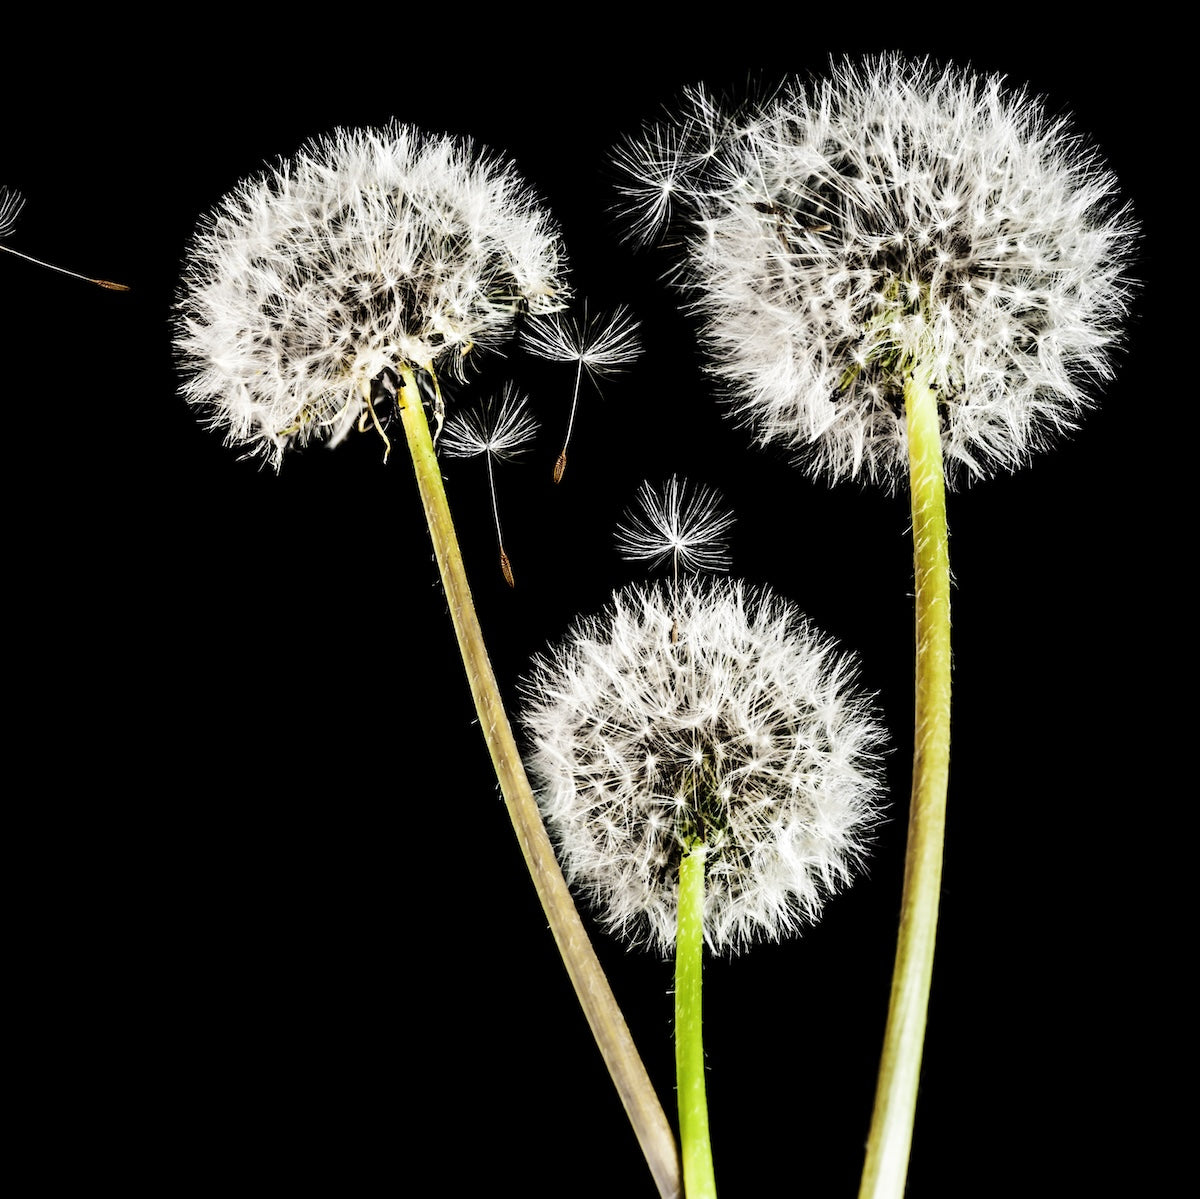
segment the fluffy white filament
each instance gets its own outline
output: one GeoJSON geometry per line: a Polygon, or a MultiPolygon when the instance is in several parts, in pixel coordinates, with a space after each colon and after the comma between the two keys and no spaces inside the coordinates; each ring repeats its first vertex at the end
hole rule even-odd
{"type": "Polygon", "coordinates": [[[465,141],[395,124],[379,130],[341,130],[305,145],[293,158],[239,185],[203,221],[190,247],[177,301],[176,346],[185,375],[183,394],[235,443],[279,466],[285,449],[314,440],[339,441],[364,414],[372,380],[402,365],[460,374],[466,354],[510,335],[517,311],[550,312],[564,303],[560,239],[550,220],[510,165],[465,141]]]}
{"type": "Polygon", "coordinates": [[[735,518],[724,507],[719,493],[710,488],[692,485],[674,475],[660,489],[644,481],[639,487],[634,504],[624,515],[615,537],[618,553],[628,561],[647,561],[654,567],[670,559],[675,567],[697,572],[721,572],[729,569],[728,535],[735,518]]]}
{"type": "Polygon", "coordinates": [[[686,584],[677,596],[666,586],[620,590],[600,617],[578,621],[560,644],[537,660],[527,682],[524,721],[534,744],[529,763],[541,807],[569,880],[594,902],[607,925],[628,939],[671,953],[675,934],[680,853],[697,835],[707,844],[704,937],[715,950],[735,950],[756,939],[777,939],[817,917],[826,898],[853,875],[880,811],[879,758],[885,738],[871,701],[855,684],[855,662],[814,631],[791,604],[770,592],[723,579],[686,584]]]}
{"type": "Polygon", "coordinates": [[[441,437],[441,448],[446,457],[467,458],[488,454],[498,461],[510,461],[521,456],[530,449],[539,427],[536,418],[530,413],[526,398],[509,384],[498,397],[490,398],[479,405],[457,412],[447,421],[441,437]]]}
{"type": "Polygon", "coordinates": [[[562,313],[555,313],[531,320],[523,330],[522,343],[528,352],[547,360],[578,363],[592,375],[601,375],[627,368],[641,355],[641,346],[638,334],[639,323],[623,304],[610,313],[588,318],[586,312],[582,319],[562,313]]]}
{"type": "Polygon", "coordinates": [[[0,239],[7,237],[15,227],[17,218],[24,204],[24,198],[18,191],[11,189],[6,185],[0,185],[0,239]]]}
{"type": "Polygon", "coordinates": [[[731,410],[762,442],[786,445],[814,476],[868,479],[893,489],[905,478],[906,452],[902,391],[905,374],[917,363],[931,371],[939,402],[944,457],[950,482],[1017,466],[1075,424],[1092,402],[1092,385],[1107,378],[1131,291],[1126,272],[1138,229],[1118,197],[1116,181],[1091,147],[1026,94],[1006,89],[1001,79],[885,56],[834,64],[828,79],[811,87],[793,82],[766,102],[725,117],[700,89],[688,94],[678,116],[624,145],[618,154],[633,226],[646,234],[658,231],[671,213],[683,213],[688,260],[684,269],[713,373],[723,382],[731,410]]]}

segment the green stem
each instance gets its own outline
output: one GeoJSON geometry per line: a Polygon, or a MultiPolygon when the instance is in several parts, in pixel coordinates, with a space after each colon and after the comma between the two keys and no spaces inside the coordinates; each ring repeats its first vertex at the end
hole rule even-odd
{"type": "Polygon", "coordinates": [[[678,1153],[669,1124],[571,898],[543,824],[515,743],[476,615],[419,392],[411,369],[401,368],[400,413],[446,597],[484,736],[525,861],[571,981],[663,1199],[678,1199],[682,1194],[678,1153]]]}
{"type": "Polygon", "coordinates": [[[681,859],[676,940],[675,1022],[676,1061],[680,1135],[685,1193],[688,1199],[715,1199],[716,1193],[709,1129],[705,1084],[702,1027],[702,979],[705,848],[698,839],[681,859]]]}
{"type": "Polygon", "coordinates": [[[884,1045],[859,1199],[896,1199],[904,1193],[912,1135],[934,955],[942,865],[949,760],[951,676],[950,581],[942,451],[936,397],[926,375],[914,370],[904,385],[910,468],[915,570],[916,668],[914,760],[905,875],[899,932],[884,1045]]]}

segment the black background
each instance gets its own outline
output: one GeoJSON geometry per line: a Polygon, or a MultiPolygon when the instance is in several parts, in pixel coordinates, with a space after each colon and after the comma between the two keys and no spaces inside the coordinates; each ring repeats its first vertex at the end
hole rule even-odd
{"type": "MultiPolygon", "coordinates": [[[[1174,753],[1145,664],[1171,634],[1171,560],[1154,557],[1185,441],[1161,418],[1190,400],[1160,348],[1157,230],[1171,193],[1154,130],[1169,126],[1167,34],[1132,21],[1099,29],[1024,11],[987,34],[951,26],[925,38],[865,10],[805,14],[759,4],[704,24],[695,16],[499,13],[482,20],[455,10],[193,15],[185,37],[130,22],[75,19],[7,53],[40,65],[4,78],[2,179],[27,197],[11,246],[133,287],[111,294],[0,255],[8,381],[8,498],[12,787],[8,817],[13,1132],[48,1191],[81,1175],[139,1195],[305,1187],[336,1194],[653,1195],[651,1182],[571,991],[522,863],[479,735],[402,445],[386,468],[374,435],[289,458],[279,475],[244,461],[198,424],[176,393],[168,314],[185,245],[197,217],[242,177],[334,126],[405,121],[507,151],[562,224],[576,292],[596,308],[627,302],[642,321],[646,354],[633,370],[583,398],[565,481],[550,481],[573,378],[569,367],[494,358],[463,401],[519,378],[544,425],[538,454],[497,478],[516,589],[499,577],[481,462],[447,462],[447,488],[497,675],[513,710],[530,656],[642,572],[616,558],[610,534],[640,480],[679,474],[720,489],[736,515],[734,573],[783,592],[859,657],[893,731],[891,820],[881,829],[868,872],[802,938],[706,965],[706,1046],[717,1180],[722,1197],[855,1194],[886,1008],[903,862],[911,725],[911,555],[904,498],[812,483],[724,421],[657,257],[620,242],[608,149],[692,81],[731,89],[825,67],[830,55],[892,48],[1006,74],[1077,118],[1123,181],[1146,232],[1135,270],[1144,283],[1117,378],[1078,434],[1025,469],[950,496],[956,702],[942,917],[909,1195],[1080,1192],[1147,1178],[1169,1137],[1148,1121],[1145,1065],[1162,1046],[1139,1001],[1157,985],[1158,897],[1179,818],[1149,769],[1174,753]]],[[[594,941],[663,1102],[672,1116],[671,966],[597,933],[594,941]]]]}

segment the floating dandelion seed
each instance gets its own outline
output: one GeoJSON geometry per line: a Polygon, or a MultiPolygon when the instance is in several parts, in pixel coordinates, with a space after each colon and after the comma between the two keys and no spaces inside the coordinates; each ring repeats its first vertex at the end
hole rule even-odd
{"type": "Polygon", "coordinates": [[[515,586],[511,564],[503,543],[492,461],[509,461],[519,457],[528,451],[539,427],[535,418],[528,412],[526,400],[509,384],[498,399],[493,397],[479,406],[456,413],[446,422],[441,440],[441,448],[447,456],[456,458],[485,457],[502,573],[509,586],[515,586]]]}
{"type": "MultiPolygon", "coordinates": [[[[130,291],[129,286],[103,279],[90,277],[33,257],[0,243],[0,251],[7,253],[58,273],[90,283],[108,290],[121,291],[130,291]]],[[[15,229],[16,220],[24,204],[24,197],[18,192],[6,186],[0,186],[0,242],[15,229]]]]}
{"type": "Polygon", "coordinates": [[[624,305],[618,307],[609,315],[589,319],[585,310],[581,321],[558,312],[530,321],[524,332],[523,345],[531,354],[553,361],[576,363],[576,375],[568,425],[563,446],[554,467],[554,482],[560,482],[566,468],[567,452],[577,408],[582,377],[585,370],[599,392],[598,378],[627,369],[641,354],[641,345],[637,333],[639,323],[624,305]]]}
{"type": "Polygon", "coordinates": [[[618,551],[627,561],[648,561],[654,567],[671,558],[676,577],[680,567],[696,571],[722,572],[729,569],[728,533],[735,522],[734,516],[724,508],[720,493],[712,488],[693,485],[675,475],[659,489],[643,481],[615,534],[618,551]]]}
{"type": "Polygon", "coordinates": [[[649,124],[639,133],[625,137],[612,156],[621,179],[616,188],[622,200],[619,206],[625,239],[644,244],[656,241],[682,213],[695,211],[697,192],[705,193],[711,185],[703,180],[722,160],[719,153],[732,128],[732,122],[702,84],[684,89],[678,110],[666,118],[649,124]]]}
{"type": "MultiPolygon", "coordinates": [[[[720,493],[711,488],[691,485],[674,475],[660,490],[646,482],[642,483],[615,536],[618,552],[628,561],[648,561],[653,568],[670,558],[672,565],[672,593],[678,595],[680,566],[698,572],[720,572],[728,570],[730,565],[727,534],[734,523],[734,516],[723,507],[720,493]]],[[[678,623],[677,619],[671,630],[672,644],[678,640],[678,623]]]]}
{"type": "Polygon", "coordinates": [[[651,242],[671,223],[685,165],[685,146],[690,132],[686,124],[658,122],[639,135],[627,138],[614,153],[614,159],[625,180],[617,187],[624,201],[624,211],[635,219],[626,222],[623,232],[626,239],[637,242],[651,242]]]}

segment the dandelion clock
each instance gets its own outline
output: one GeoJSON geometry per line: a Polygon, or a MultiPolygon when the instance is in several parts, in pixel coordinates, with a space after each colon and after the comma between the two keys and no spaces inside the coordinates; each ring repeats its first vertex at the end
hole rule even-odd
{"type": "MultiPolygon", "coordinates": [[[[305,144],[294,156],[239,184],[202,220],[189,247],[175,306],[175,343],[185,398],[202,419],[245,455],[279,470],[287,453],[315,444],[335,446],[356,431],[380,438],[386,459],[391,446],[388,430],[398,420],[408,446],[446,597],[484,736],[529,871],[574,987],[662,1196],[678,1195],[678,1157],[670,1128],[563,881],[520,760],[476,616],[442,482],[435,442],[445,417],[444,381],[465,379],[473,361],[515,337],[518,317],[555,313],[568,299],[563,248],[557,226],[509,161],[467,141],[397,124],[377,129],[344,129],[305,144]]],[[[452,414],[447,424],[449,454],[487,459],[517,451],[531,429],[514,394],[481,409],[452,414]]],[[[502,541],[501,568],[512,578],[502,541]]]]}
{"type": "Polygon", "coordinates": [[[764,101],[729,110],[701,86],[688,90],[678,111],[628,139],[616,153],[629,228],[637,239],[654,240],[667,232],[684,249],[674,279],[698,323],[706,362],[731,416],[760,445],[783,448],[809,476],[830,482],[857,481],[910,495],[915,566],[916,648],[915,749],[905,890],[885,1046],[861,1192],[864,1199],[902,1194],[910,1147],[935,937],[949,761],[950,687],[950,586],[945,491],[1023,464],[1076,427],[1111,375],[1132,290],[1128,270],[1138,230],[1113,177],[1089,143],[1030,96],[992,76],[886,55],[834,62],[823,80],[789,82],[764,101]]]}
{"type": "Polygon", "coordinates": [[[724,538],[733,520],[710,489],[693,487],[676,477],[660,489],[644,484],[616,539],[626,559],[671,565],[669,580],[617,589],[601,614],[578,620],[559,643],[537,659],[527,682],[523,718],[531,739],[530,769],[541,808],[570,883],[588,899],[601,922],[627,942],[675,959],[675,1049],[683,1178],[688,1199],[713,1199],[716,1183],[709,1136],[701,1016],[702,949],[730,955],[758,941],[779,941],[818,919],[826,900],[856,876],[881,808],[879,765],[885,737],[871,698],[857,683],[857,662],[812,627],[795,606],[769,589],[697,573],[722,571],[729,565],[724,538]]]}

